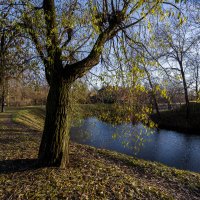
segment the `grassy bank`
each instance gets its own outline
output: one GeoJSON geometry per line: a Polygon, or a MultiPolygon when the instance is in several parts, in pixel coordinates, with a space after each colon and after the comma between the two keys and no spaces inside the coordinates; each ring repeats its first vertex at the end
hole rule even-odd
{"type": "MultiPolygon", "coordinates": [[[[82,105],[77,105],[77,109],[76,109],[74,114],[73,119],[78,121],[81,119],[89,117],[96,117],[103,121],[104,121],[108,123],[119,123],[121,122],[116,120],[116,116],[118,116],[118,119],[123,119],[123,116],[125,116],[125,112],[117,112],[116,109],[115,105],[111,104],[80,104],[82,105]]],[[[15,111],[12,117],[13,122],[18,123],[20,123],[33,129],[33,130],[42,131],[44,122],[45,114],[45,107],[43,106],[28,106],[30,107],[14,108],[8,109],[8,111],[15,111]]],[[[81,123],[76,123],[74,120],[73,125],[75,126],[80,124],[81,123]]]]}
{"type": "MultiPolygon", "coordinates": [[[[151,115],[151,119],[158,125],[158,128],[178,131],[187,133],[191,133],[200,134],[200,104],[195,103],[191,103],[190,108],[190,118],[186,121],[185,106],[183,106],[176,110],[170,111],[162,111],[160,117],[155,114],[151,115]]],[[[116,105],[110,104],[81,104],[78,110],[78,114],[75,113],[74,119],[79,119],[89,117],[96,117],[105,122],[113,124],[119,124],[125,122],[123,121],[126,117],[126,109],[122,109],[116,108],[116,105]]],[[[36,130],[42,130],[44,121],[45,111],[44,107],[29,107],[18,110],[13,116],[13,121],[18,123],[22,123],[36,130]]]]}
{"type": "Polygon", "coordinates": [[[157,123],[159,128],[164,129],[173,130],[187,133],[191,133],[200,134],[200,104],[198,103],[191,103],[190,108],[190,115],[189,119],[186,119],[186,117],[185,106],[182,106],[178,109],[171,111],[165,111],[161,112],[161,114],[160,118],[155,114],[151,116],[152,120],[156,123],[157,123]]]}
{"type": "Polygon", "coordinates": [[[52,168],[37,168],[37,154],[41,137],[41,132],[36,130],[41,122],[41,108],[27,108],[3,114],[0,114],[0,123],[1,123],[0,134],[0,199],[93,199],[171,199],[196,199],[200,198],[200,174],[176,169],[154,162],[150,162],[106,150],[98,149],[89,146],[70,143],[70,164],[67,170],[63,170],[52,168]],[[13,117],[15,122],[21,123],[14,123],[11,119],[13,117]],[[37,120],[38,115],[39,123],[37,120]]]}
{"type": "Polygon", "coordinates": [[[21,124],[30,128],[34,130],[41,131],[42,131],[44,123],[45,113],[45,107],[39,106],[32,107],[30,106],[28,107],[20,108],[16,110],[12,116],[12,118],[13,122],[21,124]]]}

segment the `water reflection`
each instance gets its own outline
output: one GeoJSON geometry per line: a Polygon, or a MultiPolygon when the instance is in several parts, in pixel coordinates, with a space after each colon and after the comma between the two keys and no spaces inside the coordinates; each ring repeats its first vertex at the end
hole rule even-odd
{"type": "Polygon", "coordinates": [[[140,147],[139,153],[137,153],[137,157],[142,158],[147,160],[156,161],[166,164],[166,165],[198,172],[200,172],[200,136],[194,135],[189,135],[173,131],[161,130],[159,132],[145,129],[141,123],[133,127],[131,124],[126,124],[115,126],[106,123],[101,121],[96,118],[87,118],[80,127],[76,127],[72,128],[71,133],[71,137],[72,141],[97,147],[106,149],[113,150],[130,155],[134,155],[135,153],[134,148],[129,148],[132,147],[138,146],[137,142],[137,137],[138,135],[145,139],[144,145],[140,147]],[[118,136],[113,140],[113,134],[118,136]],[[135,132],[138,134],[131,134],[135,132]]]}

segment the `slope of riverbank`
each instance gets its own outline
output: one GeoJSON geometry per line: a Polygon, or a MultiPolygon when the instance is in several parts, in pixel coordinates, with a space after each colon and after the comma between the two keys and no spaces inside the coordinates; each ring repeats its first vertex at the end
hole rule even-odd
{"type": "Polygon", "coordinates": [[[200,199],[200,174],[176,169],[154,162],[149,162],[106,150],[98,149],[84,145],[71,143],[70,148],[70,164],[67,170],[63,170],[52,168],[38,168],[36,164],[37,162],[37,154],[41,137],[42,115],[41,108],[26,108],[22,110],[13,110],[0,115],[0,199],[96,199],[188,199],[200,199]]]}
{"type": "Polygon", "coordinates": [[[190,103],[190,112],[189,119],[186,119],[186,115],[185,106],[182,106],[178,109],[170,111],[162,111],[160,114],[160,118],[157,114],[153,114],[151,117],[151,118],[154,122],[158,124],[158,128],[164,129],[177,131],[187,133],[200,134],[200,104],[198,103],[190,103]]]}

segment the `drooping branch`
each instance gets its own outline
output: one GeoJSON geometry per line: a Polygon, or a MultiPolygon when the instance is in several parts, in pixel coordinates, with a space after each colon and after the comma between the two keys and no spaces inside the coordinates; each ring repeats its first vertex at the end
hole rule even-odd
{"type": "Polygon", "coordinates": [[[39,39],[36,34],[36,33],[33,29],[29,28],[28,27],[27,31],[31,37],[33,42],[34,42],[36,48],[40,56],[40,57],[42,60],[44,64],[45,65],[47,61],[46,56],[45,58],[44,53],[42,49],[43,49],[43,48],[40,42],[39,43],[39,39]]]}
{"type": "Polygon", "coordinates": [[[50,84],[50,77],[49,60],[46,58],[44,53],[43,50],[44,49],[40,42],[39,38],[35,29],[34,28],[34,27],[29,17],[27,16],[26,16],[23,21],[25,23],[20,24],[20,25],[23,29],[24,27],[26,31],[30,36],[40,57],[43,63],[44,64],[46,77],[48,84],[50,84]]]}
{"type": "MultiPolygon", "coordinates": [[[[143,14],[143,16],[138,19],[132,23],[131,23],[127,25],[122,26],[121,29],[126,29],[133,26],[137,24],[147,17],[152,11],[152,10],[156,8],[157,5],[158,7],[159,3],[160,2],[155,2],[155,3],[147,12],[143,14]]],[[[130,16],[134,11],[140,7],[141,6],[139,6],[136,4],[135,8],[131,10],[131,11],[126,17],[130,16]]]]}

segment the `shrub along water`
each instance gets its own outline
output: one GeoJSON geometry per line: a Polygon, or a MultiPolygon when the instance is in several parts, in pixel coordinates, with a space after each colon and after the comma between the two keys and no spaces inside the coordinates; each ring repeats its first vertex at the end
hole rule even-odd
{"type": "Polygon", "coordinates": [[[172,130],[188,133],[191,133],[200,134],[200,103],[190,103],[190,115],[188,120],[185,116],[186,106],[184,105],[179,108],[175,110],[169,111],[164,111],[160,113],[160,117],[156,114],[151,115],[151,119],[156,123],[157,123],[159,128],[167,129],[172,130]]]}

